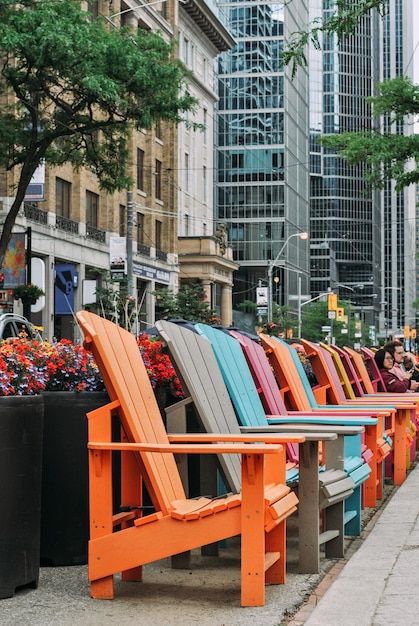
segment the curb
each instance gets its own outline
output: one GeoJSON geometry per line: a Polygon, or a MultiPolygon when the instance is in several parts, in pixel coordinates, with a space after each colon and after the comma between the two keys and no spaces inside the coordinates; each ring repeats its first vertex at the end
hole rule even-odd
{"type": "Polygon", "coordinates": [[[359,549],[365,539],[371,532],[386,506],[399,487],[393,487],[390,494],[380,503],[379,508],[375,511],[370,519],[362,530],[360,536],[350,539],[345,551],[345,556],[337,561],[325,575],[321,581],[308,598],[298,609],[296,613],[286,621],[282,622],[282,626],[304,626],[304,625],[319,602],[340,574],[346,564],[357,550],[359,549]]]}

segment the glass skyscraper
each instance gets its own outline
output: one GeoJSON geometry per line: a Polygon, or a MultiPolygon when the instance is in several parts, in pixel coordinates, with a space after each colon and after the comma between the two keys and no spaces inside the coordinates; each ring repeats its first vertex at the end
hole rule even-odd
{"type": "MultiPolygon", "coordinates": [[[[390,120],[373,120],[367,98],[375,93],[375,84],[392,77],[409,74],[409,56],[413,52],[411,0],[390,0],[384,17],[374,11],[364,17],[353,34],[338,41],[337,35],[323,35],[320,51],[309,50],[309,68],[298,69],[295,79],[290,79],[290,68],[282,68],[280,54],[286,38],[317,16],[327,20],[333,10],[335,0],[294,0],[283,4],[251,1],[219,3],[237,45],[219,58],[219,93],[216,198],[216,218],[227,224],[235,258],[240,264],[233,291],[233,307],[245,300],[253,300],[256,284],[265,284],[268,265],[286,245],[278,263],[273,300],[279,304],[293,304],[299,276],[303,281],[302,293],[314,297],[331,289],[343,300],[351,300],[352,311],[371,328],[371,335],[386,336],[400,331],[405,324],[412,324],[412,302],[416,295],[415,264],[415,205],[413,188],[396,194],[392,181],[381,191],[369,189],[365,181],[364,166],[350,167],[334,153],[321,147],[317,140],[322,135],[347,131],[387,130],[390,120]],[[309,245],[295,237],[286,243],[290,235],[302,231],[310,231],[309,245]]],[[[408,128],[392,125],[392,132],[409,132],[408,128]]]]}
{"type": "MultiPolygon", "coordinates": [[[[293,17],[287,20],[288,9],[282,4],[232,1],[227,4],[220,3],[230,30],[236,42],[232,50],[221,55],[219,59],[219,90],[216,198],[217,220],[227,224],[235,258],[241,265],[235,276],[233,294],[233,306],[244,300],[255,300],[255,291],[258,284],[266,284],[268,264],[275,259],[290,235],[309,230],[308,198],[308,126],[307,75],[304,69],[292,83],[283,68],[281,60],[284,38],[284,26],[306,19],[304,2],[295,2],[293,17]]],[[[297,293],[299,275],[304,293],[309,289],[309,245],[297,237],[292,237],[277,262],[274,301],[280,304],[288,303],[288,295],[297,293]]]]}

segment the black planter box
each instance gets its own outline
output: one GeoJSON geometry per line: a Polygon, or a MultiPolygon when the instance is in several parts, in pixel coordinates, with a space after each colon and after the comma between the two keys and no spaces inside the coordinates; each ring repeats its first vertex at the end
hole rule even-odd
{"type": "Polygon", "coordinates": [[[39,575],[41,493],[42,444],[43,440],[43,399],[39,396],[1,396],[0,401],[0,499],[1,503],[0,524],[0,599],[12,597],[17,588],[27,586],[37,588],[39,575]]]}
{"type": "Polygon", "coordinates": [[[86,414],[110,401],[106,392],[43,392],[45,412],[42,475],[42,503],[40,563],[44,566],[78,565],[87,563],[87,548],[89,532],[88,505],[88,478],[87,433],[88,425],[86,414]]]}

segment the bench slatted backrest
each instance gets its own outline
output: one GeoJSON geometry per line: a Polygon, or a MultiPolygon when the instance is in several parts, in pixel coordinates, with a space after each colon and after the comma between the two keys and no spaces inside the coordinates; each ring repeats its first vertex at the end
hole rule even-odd
{"type": "Polygon", "coordinates": [[[316,344],[301,338],[301,342],[312,365],[316,377],[320,385],[324,386],[326,391],[327,403],[337,405],[346,403],[347,399],[343,390],[342,385],[330,354],[316,344]]]}
{"type": "Polygon", "coordinates": [[[346,353],[344,349],[339,347],[335,345],[330,346],[340,357],[342,364],[345,369],[349,381],[356,397],[361,397],[365,394],[363,390],[348,354],[346,353]]]}
{"type": "MultiPolygon", "coordinates": [[[[156,327],[168,350],[172,361],[185,391],[190,395],[203,431],[211,433],[222,433],[241,434],[240,429],[234,409],[210,343],[206,338],[184,327],[164,320],[156,321],[156,327]]],[[[241,461],[237,455],[219,455],[218,458],[223,476],[230,490],[234,493],[240,492],[241,476],[241,461]]]]}
{"type": "MultiPolygon", "coordinates": [[[[372,383],[367,369],[364,362],[362,355],[356,351],[350,348],[345,346],[345,351],[348,355],[351,360],[359,381],[365,393],[375,393],[374,388],[372,383]]],[[[382,383],[382,378],[377,367],[378,374],[382,385],[382,389],[377,388],[378,391],[387,391],[383,382],[382,383]]],[[[371,364],[371,368],[376,368],[376,363],[374,359],[372,359],[371,364]]]]}
{"type": "Polygon", "coordinates": [[[207,338],[210,342],[214,351],[218,365],[220,369],[240,423],[243,426],[251,427],[260,426],[267,426],[266,415],[241,348],[238,342],[227,334],[204,324],[198,323],[195,327],[196,331],[207,338]]]}
{"type": "Polygon", "coordinates": [[[366,379],[361,384],[366,393],[386,392],[386,388],[382,378],[381,373],[376,362],[374,358],[374,352],[368,348],[361,347],[361,351],[365,360],[366,368],[368,375],[370,380],[366,379]]]}
{"type": "MultiPolygon", "coordinates": [[[[137,443],[169,443],[154,393],[135,338],[129,332],[107,320],[87,311],[77,312],[77,318],[85,334],[85,347],[92,352],[99,368],[111,401],[119,400],[120,406],[118,413],[122,426],[129,441],[137,443]]],[[[172,454],[150,453],[138,453],[144,481],[156,511],[162,511],[166,516],[171,509],[171,502],[186,498],[175,459],[172,454]]]]}
{"type": "Polygon", "coordinates": [[[246,360],[262,402],[263,407],[267,415],[286,415],[287,410],[280,394],[277,382],[274,375],[264,350],[261,345],[237,331],[232,330],[228,333],[238,341],[245,356],[246,360]]]}
{"type": "Polygon", "coordinates": [[[297,353],[297,351],[279,338],[261,334],[260,339],[272,366],[279,384],[281,394],[288,410],[297,411],[309,411],[317,407],[317,402],[314,395],[306,373],[297,353]]]}

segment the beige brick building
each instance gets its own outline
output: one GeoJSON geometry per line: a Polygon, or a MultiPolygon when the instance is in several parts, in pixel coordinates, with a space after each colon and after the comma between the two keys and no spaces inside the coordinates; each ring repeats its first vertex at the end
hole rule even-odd
{"type": "MultiPolygon", "coordinates": [[[[94,174],[84,170],[77,173],[69,166],[54,168],[45,167],[44,201],[26,201],[17,219],[15,232],[31,232],[32,257],[42,261],[41,266],[44,275],[40,280],[38,264],[34,269],[33,282],[45,281],[46,300],[32,307],[31,319],[33,323],[44,326],[44,337],[58,336],[78,340],[80,336],[74,322],[74,313],[90,301],[101,280],[99,270],[108,270],[110,266],[110,246],[117,237],[132,237],[132,293],[137,296],[141,331],[155,322],[155,301],[152,291],[165,286],[177,290],[180,280],[203,279],[211,305],[217,307],[225,324],[231,323],[231,296],[232,274],[236,267],[224,236],[215,233],[216,227],[213,222],[213,110],[215,99],[213,69],[215,56],[233,44],[232,39],[204,0],[190,0],[184,5],[177,0],[149,4],[136,1],[98,0],[91,9],[94,16],[103,15],[117,28],[122,24],[160,31],[167,40],[174,38],[180,41],[179,54],[192,71],[190,90],[200,101],[194,120],[206,124],[206,131],[193,131],[184,126],[176,127],[163,121],[150,131],[135,132],[131,141],[131,175],[134,182],[133,189],[111,195],[101,192],[94,174]]],[[[17,173],[0,173],[0,224],[12,202],[17,173]]],[[[13,303],[14,309],[21,313],[20,303],[13,303]]]]}

